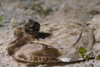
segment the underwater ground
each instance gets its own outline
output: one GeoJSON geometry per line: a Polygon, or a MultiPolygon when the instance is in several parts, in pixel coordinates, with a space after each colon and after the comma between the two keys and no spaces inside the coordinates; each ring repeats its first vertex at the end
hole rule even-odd
{"type": "MultiPolygon", "coordinates": [[[[79,52],[78,51],[79,48],[81,47],[85,48],[87,52],[86,55],[88,55],[88,58],[93,57],[97,57],[95,56],[99,55],[100,49],[100,0],[0,0],[0,67],[27,67],[26,64],[15,61],[12,57],[8,55],[7,50],[7,48],[14,39],[15,41],[14,34],[14,30],[18,27],[22,26],[26,23],[28,19],[32,19],[40,23],[41,27],[40,28],[40,32],[50,33],[51,35],[48,37],[47,37],[44,39],[35,40],[35,42],[47,44],[52,46],[56,48],[60,51],[61,55],[59,58],[63,61],[68,62],[79,60],[81,57],[79,52]],[[70,58],[70,60],[66,59],[69,58],[70,58]],[[82,36],[81,34],[82,32],[82,36]]],[[[100,59],[93,59],[88,61],[78,63],[68,64],[61,66],[55,65],[50,67],[99,67],[100,65],[100,59]]],[[[47,67],[49,67],[48,65],[47,67]]]]}

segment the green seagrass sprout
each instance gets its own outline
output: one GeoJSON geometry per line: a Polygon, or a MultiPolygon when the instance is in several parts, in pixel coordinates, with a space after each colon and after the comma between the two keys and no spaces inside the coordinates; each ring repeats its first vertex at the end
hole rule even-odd
{"type": "Polygon", "coordinates": [[[95,58],[96,60],[100,60],[100,52],[98,53],[97,54],[95,58]]]}
{"type": "Polygon", "coordinates": [[[2,24],[3,19],[3,15],[1,15],[0,18],[0,27],[4,26],[2,25],[3,23],[2,24]]]}
{"type": "Polygon", "coordinates": [[[88,56],[87,53],[86,55],[87,51],[85,48],[81,47],[78,49],[78,51],[81,57],[85,59],[86,60],[88,60],[88,56]]]}
{"type": "Polygon", "coordinates": [[[0,22],[4,21],[3,20],[3,15],[1,15],[0,18],[0,22]]]}

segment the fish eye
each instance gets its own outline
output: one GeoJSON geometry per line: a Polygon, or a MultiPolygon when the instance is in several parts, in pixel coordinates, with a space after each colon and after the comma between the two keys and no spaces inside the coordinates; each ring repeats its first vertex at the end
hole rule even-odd
{"type": "Polygon", "coordinates": [[[28,27],[28,29],[31,29],[33,27],[28,27]]]}

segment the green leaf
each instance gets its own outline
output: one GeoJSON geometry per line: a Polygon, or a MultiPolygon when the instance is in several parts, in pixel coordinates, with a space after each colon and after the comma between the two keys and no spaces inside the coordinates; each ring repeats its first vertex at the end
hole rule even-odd
{"type": "Polygon", "coordinates": [[[50,9],[52,8],[47,8],[49,9],[45,10],[45,14],[47,15],[54,10],[50,9]]]}
{"type": "Polygon", "coordinates": [[[88,61],[88,55],[85,55],[84,59],[88,61]]]}
{"type": "Polygon", "coordinates": [[[85,48],[81,47],[78,49],[78,51],[81,57],[87,60],[88,60],[88,55],[86,55],[87,51],[85,48]]]}
{"type": "Polygon", "coordinates": [[[98,53],[95,58],[96,60],[100,60],[100,53],[98,53]]]}
{"type": "Polygon", "coordinates": [[[3,15],[1,15],[0,18],[0,22],[4,21],[3,20],[3,15]]]}

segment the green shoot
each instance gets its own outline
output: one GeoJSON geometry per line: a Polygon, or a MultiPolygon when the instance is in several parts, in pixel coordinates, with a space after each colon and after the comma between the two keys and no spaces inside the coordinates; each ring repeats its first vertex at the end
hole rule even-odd
{"type": "Polygon", "coordinates": [[[78,51],[81,57],[85,59],[86,60],[88,60],[88,56],[87,53],[86,55],[87,51],[85,48],[81,47],[78,49],[78,51]]]}
{"type": "Polygon", "coordinates": [[[2,20],[3,22],[3,15],[1,15],[0,18],[0,27],[4,26],[2,20]]]}
{"type": "Polygon", "coordinates": [[[100,51],[96,56],[95,58],[96,60],[100,60],[100,51]]]}
{"type": "Polygon", "coordinates": [[[54,11],[50,8],[49,8],[45,10],[45,15],[47,16],[50,12],[54,11]]]}
{"type": "Polygon", "coordinates": [[[34,11],[40,15],[40,17],[45,17],[51,13],[49,12],[53,12],[54,11],[50,8],[44,10],[42,6],[41,7],[41,2],[40,4],[36,4],[31,7],[32,10],[36,10],[34,11]]]}
{"type": "Polygon", "coordinates": [[[3,20],[3,15],[1,15],[0,18],[0,22],[4,21],[3,20]]]}

